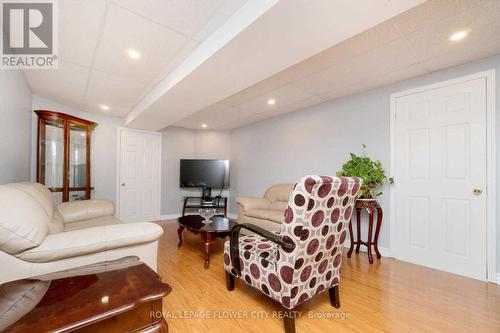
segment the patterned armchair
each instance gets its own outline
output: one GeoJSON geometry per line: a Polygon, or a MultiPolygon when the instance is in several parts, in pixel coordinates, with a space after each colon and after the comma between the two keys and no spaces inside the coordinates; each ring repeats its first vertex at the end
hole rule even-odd
{"type": "MultiPolygon", "coordinates": [[[[227,285],[229,291],[233,290],[235,277],[239,277],[249,284],[281,304],[285,308],[290,310],[321,292],[328,290],[332,307],[340,307],[339,296],[340,268],[342,260],[342,251],[356,196],[362,181],[357,178],[320,176],[306,176],[297,183],[288,201],[288,207],[284,213],[281,232],[273,233],[251,224],[238,224],[232,228],[230,241],[225,241],[224,252],[224,266],[226,271],[227,285]],[[257,235],[239,235],[241,229],[248,229],[257,235]]],[[[295,332],[294,316],[284,316],[285,333],[295,332]]]]}

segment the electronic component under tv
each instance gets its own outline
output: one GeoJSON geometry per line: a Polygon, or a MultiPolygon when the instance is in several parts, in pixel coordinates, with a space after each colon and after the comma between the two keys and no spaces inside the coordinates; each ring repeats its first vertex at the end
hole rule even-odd
{"type": "Polygon", "coordinates": [[[180,159],[180,187],[205,188],[209,189],[212,188],[225,188],[229,187],[229,160],[196,159],[180,159]]]}

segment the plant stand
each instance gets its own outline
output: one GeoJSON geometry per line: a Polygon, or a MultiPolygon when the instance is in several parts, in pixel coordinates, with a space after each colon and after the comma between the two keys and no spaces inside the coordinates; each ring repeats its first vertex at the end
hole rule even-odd
{"type": "Polygon", "coordinates": [[[381,207],[375,199],[358,199],[355,204],[357,228],[357,239],[355,242],[354,239],[352,224],[353,222],[351,217],[351,223],[349,223],[349,231],[351,242],[347,257],[350,258],[354,249],[355,244],[356,246],[356,253],[359,253],[361,244],[367,246],[368,259],[370,264],[373,264],[372,247],[373,245],[378,260],[382,257],[378,249],[378,241],[383,215],[381,207]],[[367,242],[361,240],[361,209],[366,209],[369,217],[368,238],[367,242]],[[372,236],[374,220],[375,210],[377,213],[377,222],[375,230],[375,237],[372,243],[372,236]]]}

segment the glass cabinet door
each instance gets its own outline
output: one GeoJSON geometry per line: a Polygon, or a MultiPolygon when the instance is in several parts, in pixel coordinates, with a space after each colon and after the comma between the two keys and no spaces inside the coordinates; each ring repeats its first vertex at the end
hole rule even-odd
{"type": "Polygon", "coordinates": [[[43,184],[53,192],[57,203],[71,201],[90,199],[92,190],[90,165],[91,139],[92,131],[98,124],[91,121],[66,114],[47,110],[34,110],[38,117],[37,182],[43,184]]]}
{"type": "Polygon", "coordinates": [[[46,120],[40,122],[40,143],[39,147],[42,158],[40,161],[38,171],[40,182],[44,184],[54,193],[57,204],[63,201],[63,189],[64,159],[64,126],[63,122],[53,121],[44,121],[46,120]]]}
{"type": "Polygon", "coordinates": [[[70,123],[69,130],[69,143],[68,147],[69,151],[69,201],[83,200],[87,199],[87,153],[88,149],[87,142],[87,127],[72,123],[70,123]]]}

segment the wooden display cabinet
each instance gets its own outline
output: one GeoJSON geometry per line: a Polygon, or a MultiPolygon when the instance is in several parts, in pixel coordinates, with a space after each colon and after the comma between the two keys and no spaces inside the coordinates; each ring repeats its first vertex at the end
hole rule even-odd
{"type": "Polygon", "coordinates": [[[38,117],[37,158],[37,182],[45,185],[53,192],[57,202],[63,202],[90,199],[92,190],[91,181],[91,139],[92,131],[98,124],[94,122],[62,113],[45,110],[34,110],[38,117]]]}

